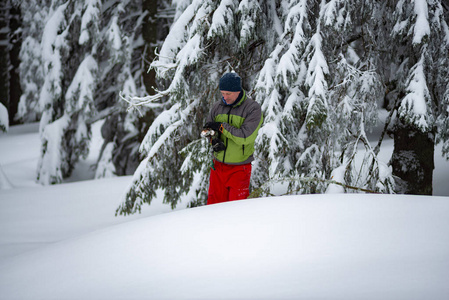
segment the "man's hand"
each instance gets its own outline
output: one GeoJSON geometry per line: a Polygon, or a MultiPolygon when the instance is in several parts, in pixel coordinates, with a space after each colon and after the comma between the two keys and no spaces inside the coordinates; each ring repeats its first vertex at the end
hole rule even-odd
{"type": "Polygon", "coordinates": [[[218,122],[209,122],[204,125],[204,128],[208,128],[213,130],[217,132],[221,132],[223,131],[223,127],[222,123],[218,122]]]}
{"type": "Polygon", "coordinates": [[[217,138],[214,138],[211,143],[213,148],[214,152],[218,152],[222,151],[226,149],[226,147],[221,139],[217,138]]]}

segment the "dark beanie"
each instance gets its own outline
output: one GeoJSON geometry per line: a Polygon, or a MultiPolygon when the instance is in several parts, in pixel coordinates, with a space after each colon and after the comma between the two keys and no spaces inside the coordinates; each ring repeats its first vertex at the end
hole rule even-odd
{"type": "Polygon", "coordinates": [[[230,72],[232,73],[227,73],[222,76],[219,82],[219,89],[222,91],[238,92],[242,90],[241,82],[241,78],[236,74],[238,73],[230,72]]]}

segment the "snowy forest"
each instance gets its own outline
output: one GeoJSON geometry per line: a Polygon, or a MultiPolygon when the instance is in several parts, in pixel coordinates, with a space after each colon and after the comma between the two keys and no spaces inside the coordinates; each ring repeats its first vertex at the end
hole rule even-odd
{"type": "Polygon", "coordinates": [[[7,0],[0,3],[0,131],[7,131],[11,125],[38,122],[41,145],[35,180],[43,185],[58,184],[70,175],[78,161],[89,154],[92,123],[102,120],[101,134],[104,140],[95,165],[95,178],[134,175],[116,214],[130,214],[140,211],[142,205],[151,203],[158,189],[163,191],[165,202],[175,208],[179,201],[193,207],[206,203],[211,148],[200,133],[212,103],[219,99],[218,80],[225,72],[234,71],[241,75],[246,92],[263,107],[264,122],[257,139],[252,178],[252,197],[272,195],[280,184],[287,194],[323,193],[334,187],[346,193],[365,192],[432,195],[435,144],[442,144],[442,155],[449,160],[449,1],[445,0],[148,0],[73,1],[52,0],[7,0]],[[386,136],[394,140],[393,154],[387,164],[377,158],[386,136]],[[379,121],[379,112],[385,112],[384,129],[374,144],[366,137],[379,121]]]}

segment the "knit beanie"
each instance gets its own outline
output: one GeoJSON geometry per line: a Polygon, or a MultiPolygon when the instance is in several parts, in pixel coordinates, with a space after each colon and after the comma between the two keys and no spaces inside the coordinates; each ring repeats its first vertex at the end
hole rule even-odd
{"type": "Polygon", "coordinates": [[[219,89],[222,91],[238,92],[242,90],[241,82],[241,78],[236,74],[238,73],[230,72],[232,73],[227,73],[222,76],[219,82],[219,89]]]}

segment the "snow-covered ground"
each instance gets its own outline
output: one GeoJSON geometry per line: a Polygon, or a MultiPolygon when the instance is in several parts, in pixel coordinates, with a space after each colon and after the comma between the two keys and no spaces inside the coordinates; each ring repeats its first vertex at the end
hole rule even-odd
{"type": "MultiPolygon", "coordinates": [[[[9,133],[0,135],[0,185],[5,189],[0,189],[0,299],[312,299],[449,299],[449,167],[449,163],[441,158],[441,148],[437,147],[435,156],[434,193],[441,196],[428,197],[397,195],[338,194],[291,196],[247,200],[185,210],[182,205],[174,212],[160,201],[153,201],[152,205],[143,207],[142,214],[128,217],[115,217],[115,209],[132,177],[92,180],[93,172],[88,169],[97,159],[92,156],[81,162],[70,179],[62,185],[43,187],[34,182],[39,149],[37,124],[9,127],[9,133]]],[[[391,153],[392,141],[386,141],[381,152],[387,162],[391,153]]],[[[98,123],[94,128],[94,147],[101,145],[98,123]]]]}
{"type": "MultiPolygon", "coordinates": [[[[81,161],[71,177],[63,184],[43,187],[35,182],[40,143],[38,135],[38,124],[30,124],[12,127],[7,134],[0,134],[0,172],[3,170],[3,181],[0,173],[0,186],[10,188],[0,189],[0,262],[13,256],[52,244],[59,241],[75,237],[103,228],[156,214],[173,211],[169,206],[155,201],[151,207],[143,207],[142,214],[125,217],[121,216],[115,217],[115,211],[125,190],[131,181],[131,176],[119,177],[97,180],[92,180],[95,172],[89,167],[97,161],[95,155],[91,155],[85,160],[81,161]]],[[[93,127],[93,148],[98,149],[101,145],[100,123],[93,127]]]]}

